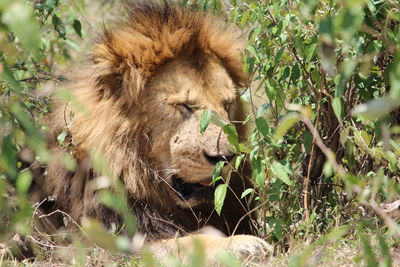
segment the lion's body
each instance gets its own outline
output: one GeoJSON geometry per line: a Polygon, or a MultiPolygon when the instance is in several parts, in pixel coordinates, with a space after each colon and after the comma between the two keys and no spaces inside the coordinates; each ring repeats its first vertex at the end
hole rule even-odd
{"type": "MultiPolygon", "coordinates": [[[[49,137],[50,148],[54,153],[54,160],[49,164],[46,174],[37,178],[34,196],[38,202],[52,195],[57,200],[41,205],[48,211],[60,208],[78,222],[84,216],[95,217],[105,224],[121,226],[123,222],[117,213],[98,203],[97,188],[93,185],[100,172],[91,165],[90,155],[97,152],[104,157],[109,166],[110,176],[118,178],[126,186],[128,203],[137,220],[137,228],[151,240],[171,238],[178,232],[183,234],[193,232],[207,225],[212,225],[226,234],[252,234],[254,230],[251,212],[252,206],[239,196],[244,190],[252,186],[244,167],[241,173],[233,172],[230,180],[228,193],[220,216],[213,210],[213,186],[205,187],[193,197],[178,193],[173,187],[177,181],[185,180],[177,188],[190,184],[195,188],[207,183],[217,159],[230,157],[226,138],[218,127],[210,124],[205,134],[199,134],[199,118],[202,111],[208,109],[216,110],[224,120],[243,120],[237,88],[245,83],[245,76],[242,71],[240,53],[243,49],[243,43],[235,31],[206,14],[189,11],[168,3],[162,5],[147,1],[132,1],[127,22],[115,25],[104,33],[95,45],[91,60],[84,68],[77,71],[67,86],[73,98],[70,102],[59,101],[54,111],[47,119],[53,133],[49,137]],[[72,154],[78,164],[74,170],[67,170],[58,159],[64,153],[72,154]],[[63,131],[69,134],[61,147],[56,141],[57,135],[63,131]],[[84,105],[81,110],[77,102],[84,105]]],[[[238,130],[241,139],[243,130],[239,126],[238,130]]]]}

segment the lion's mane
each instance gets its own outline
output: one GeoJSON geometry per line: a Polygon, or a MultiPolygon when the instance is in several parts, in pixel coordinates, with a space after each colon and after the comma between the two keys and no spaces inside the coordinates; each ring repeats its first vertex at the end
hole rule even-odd
{"type": "MultiPolygon", "coordinates": [[[[121,224],[120,217],[114,212],[99,204],[96,198],[96,192],[88,186],[92,180],[101,174],[88,163],[89,153],[98,152],[106,158],[112,177],[118,177],[127,188],[130,207],[137,218],[138,231],[145,232],[150,240],[174,236],[176,231],[185,232],[193,231],[207,224],[211,224],[226,233],[251,233],[252,227],[248,214],[249,206],[239,200],[241,191],[251,185],[244,173],[237,183],[232,182],[231,186],[238,196],[228,194],[221,217],[212,212],[213,206],[205,205],[190,209],[178,208],[170,202],[166,184],[160,181],[159,173],[149,164],[146,155],[151,145],[147,133],[158,130],[156,125],[148,125],[143,119],[143,114],[136,112],[137,105],[147,105],[140,102],[141,92],[146,89],[146,83],[163,65],[184,53],[200,58],[205,54],[213,54],[219,59],[236,85],[241,86],[245,85],[246,77],[242,70],[242,62],[240,53],[244,48],[244,43],[239,33],[224,23],[207,14],[188,10],[166,1],[162,4],[152,1],[129,1],[126,5],[128,15],[124,22],[115,23],[104,31],[96,41],[88,63],[75,72],[67,86],[72,95],[70,103],[60,102],[48,119],[53,132],[50,143],[51,149],[56,156],[66,152],[66,147],[60,147],[55,141],[57,136],[62,130],[69,134],[66,141],[71,143],[73,155],[79,166],[73,171],[66,170],[58,160],[53,160],[40,182],[40,199],[51,195],[56,198],[55,207],[70,213],[73,218],[78,220],[83,216],[94,216],[107,225],[121,224]]],[[[148,111],[159,117],[155,111],[148,111]]]]}

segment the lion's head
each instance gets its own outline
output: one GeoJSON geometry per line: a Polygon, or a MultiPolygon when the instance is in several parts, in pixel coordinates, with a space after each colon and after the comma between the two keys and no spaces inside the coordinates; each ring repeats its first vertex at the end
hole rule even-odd
{"type": "Polygon", "coordinates": [[[237,31],[203,13],[188,11],[167,2],[161,5],[150,1],[133,1],[129,6],[128,19],[125,23],[112,25],[98,40],[86,71],[78,74],[71,87],[75,96],[86,106],[87,113],[76,113],[69,131],[80,155],[84,155],[93,150],[99,150],[106,158],[114,175],[121,178],[132,195],[137,199],[156,199],[162,205],[172,201],[181,206],[193,206],[206,197],[212,201],[212,189],[209,185],[212,172],[217,162],[222,160],[230,162],[235,154],[230,150],[227,138],[218,126],[210,124],[204,133],[199,132],[200,116],[204,110],[215,110],[224,121],[240,121],[241,107],[237,90],[245,84],[245,76],[242,70],[241,53],[244,44],[237,31]]]}
{"type": "Polygon", "coordinates": [[[187,205],[195,203],[197,193],[205,190],[210,185],[212,172],[217,162],[222,161],[231,161],[235,155],[229,148],[229,143],[226,136],[219,127],[211,124],[202,135],[199,131],[200,117],[204,110],[214,110],[227,122],[234,118],[237,99],[237,88],[229,74],[218,58],[211,54],[200,57],[188,55],[184,55],[165,64],[156,75],[150,78],[146,89],[143,93],[142,99],[145,104],[143,112],[155,110],[157,113],[148,112],[145,116],[149,127],[156,126],[148,134],[151,141],[151,149],[148,155],[155,167],[166,180],[174,189],[173,195],[179,194],[178,201],[185,200],[187,205]]]}

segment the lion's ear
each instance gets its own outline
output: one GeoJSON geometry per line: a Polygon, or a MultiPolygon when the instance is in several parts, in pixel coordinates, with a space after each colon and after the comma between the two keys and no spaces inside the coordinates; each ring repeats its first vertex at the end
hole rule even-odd
{"type": "Polygon", "coordinates": [[[105,32],[100,42],[94,47],[92,55],[92,61],[94,65],[93,77],[97,86],[99,97],[104,98],[115,97],[119,97],[128,103],[132,104],[137,100],[147,81],[151,74],[152,68],[151,64],[144,63],[143,55],[145,51],[151,48],[151,43],[139,34],[125,31],[123,36],[117,31],[111,33],[105,32]],[[136,38],[133,40],[132,36],[136,38]]]}

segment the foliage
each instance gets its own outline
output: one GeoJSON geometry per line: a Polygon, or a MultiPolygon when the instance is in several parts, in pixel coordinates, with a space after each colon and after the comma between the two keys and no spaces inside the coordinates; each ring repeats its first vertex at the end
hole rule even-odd
{"type": "MultiPolygon", "coordinates": [[[[60,29],[65,27],[61,20],[49,21],[48,16],[66,15],[65,7],[59,6],[58,1],[40,1],[32,2],[7,0],[0,3],[0,79],[0,143],[2,147],[0,158],[0,171],[1,194],[0,203],[2,207],[0,216],[3,223],[0,229],[0,239],[8,238],[7,233],[15,231],[19,233],[26,234],[31,232],[29,221],[33,208],[30,204],[26,202],[25,195],[29,188],[32,178],[30,166],[22,166],[17,157],[22,148],[29,147],[34,151],[38,160],[45,162],[49,159],[50,155],[46,148],[43,132],[44,126],[37,122],[44,114],[48,113],[49,99],[39,90],[41,82],[50,80],[59,83],[65,80],[64,77],[56,75],[53,70],[55,64],[66,62],[70,59],[64,32],[64,39],[60,38],[60,29]],[[16,200],[6,194],[13,190],[12,185],[16,187],[16,200]],[[55,31],[49,27],[54,27],[55,31]]],[[[74,44],[72,40],[69,40],[70,44],[74,44]]]]}
{"type": "MultiPolygon", "coordinates": [[[[351,221],[351,226],[359,223],[365,227],[372,227],[379,233],[387,227],[371,218],[364,219],[360,207],[362,205],[378,213],[383,210],[376,203],[398,200],[400,171],[400,153],[399,122],[400,88],[399,84],[400,50],[399,4],[393,1],[352,0],[348,1],[251,1],[234,4],[229,11],[230,19],[249,31],[249,42],[244,67],[252,78],[252,82],[245,94],[251,104],[253,120],[256,126],[248,140],[252,149],[248,156],[253,168],[253,177],[258,187],[261,219],[261,234],[277,245],[278,249],[286,250],[288,241],[296,237],[302,238],[322,234],[351,221]],[[376,230],[371,222],[375,222],[379,225],[376,230]]],[[[365,237],[361,235],[361,241],[366,249],[365,237]]]]}
{"type": "MultiPolygon", "coordinates": [[[[292,243],[307,240],[317,240],[312,245],[291,256],[288,265],[301,266],[322,258],[314,250],[323,249],[336,242],[356,243],[352,262],[375,265],[378,257],[389,267],[392,261],[390,251],[399,235],[397,223],[385,214],[379,203],[390,202],[399,198],[400,152],[400,4],[391,0],[306,0],[262,0],[234,1],[202,0],[194,1],[184,0],[183,4],[218,13],[237,25],[248,35],[249,43],[244,58],[244,67],[251,79],[249,86],[243,89],[243,99],[249,102],[250,113],[244,123],[253,128],[246,144],[240,143],[233,123],[219,121],[216,112],[208,111],[203,114],[199,130],[204,131],[211,122],[223,128],[238,155],[233,167],[237,169],[247,159],[252,165],[252,174],[257,190],[247,189],[241,197],[252,194],[258,202],[259,234],[274,245],[278,254],[287,251],[292,243]]],[[[15,243],[10,241],[14,234],[31,237],[36,230],[31,222],[37,210],[27,200],[26,194],[32,181],[32,165],[25,166],[22,159],[34,156],[37,163],[44,164],[51,158],[44,139],[46,126],[41,123],[43,116],[49,112],[49,89],[62,85],[66,79],[59,70],[71,63],[73,57],[81,53],[91,28],[87,5],[89,0],[1,0],[0,5],[0,190],[0,242],[13,251],[15,243]]],[[[82,224],[83,230],[97,244],[118,252],[131,250],[130,241],[109,233],[95,221],[87,221],[82,224]]],[[[102,196],[103,203],[121,213],[126,219],[128,231],[134,234],[134,222],[121,197],[126,193],[116,183],[112,188],[117,194],[105,190],[102,196]]],[[[86,253],[101,254],[97,248],[88,253],[82,240],[74,238],[74,264],[85,265],[86,253]]],[[[220,184],[216,192],[215,204],[217,211],[221,210],[227,188],[227,184],[220,184]]],[[[115,2],[98,0],[98,14],[104,14],[115,2]]],[[[72,157],[66,152],[63,162],[67,167],[75,166],[72,157]]],[[[155,265],[152,255],[145,252],[143,258],[144,264],[155,265]]],[[[213,181],[220,179],[222,165],[213,173],[213,181]]],[[[238,265],[231,257],[225,257],[222,262],[238,265]]],[[[92,160],[104,168],[100,156],[94,156],[92,160]]],[[[193,254],[193,260],[203,256],[200,249],[193,254]]],[[[127,263],[125,257],[120,257],[118,265],[127,263]]],[[[57,140],[62,144],[66,135],[60,135],[57,140]]],[[[46,237],[49,245],[55,242],[51,237],[46,237]]]]}

